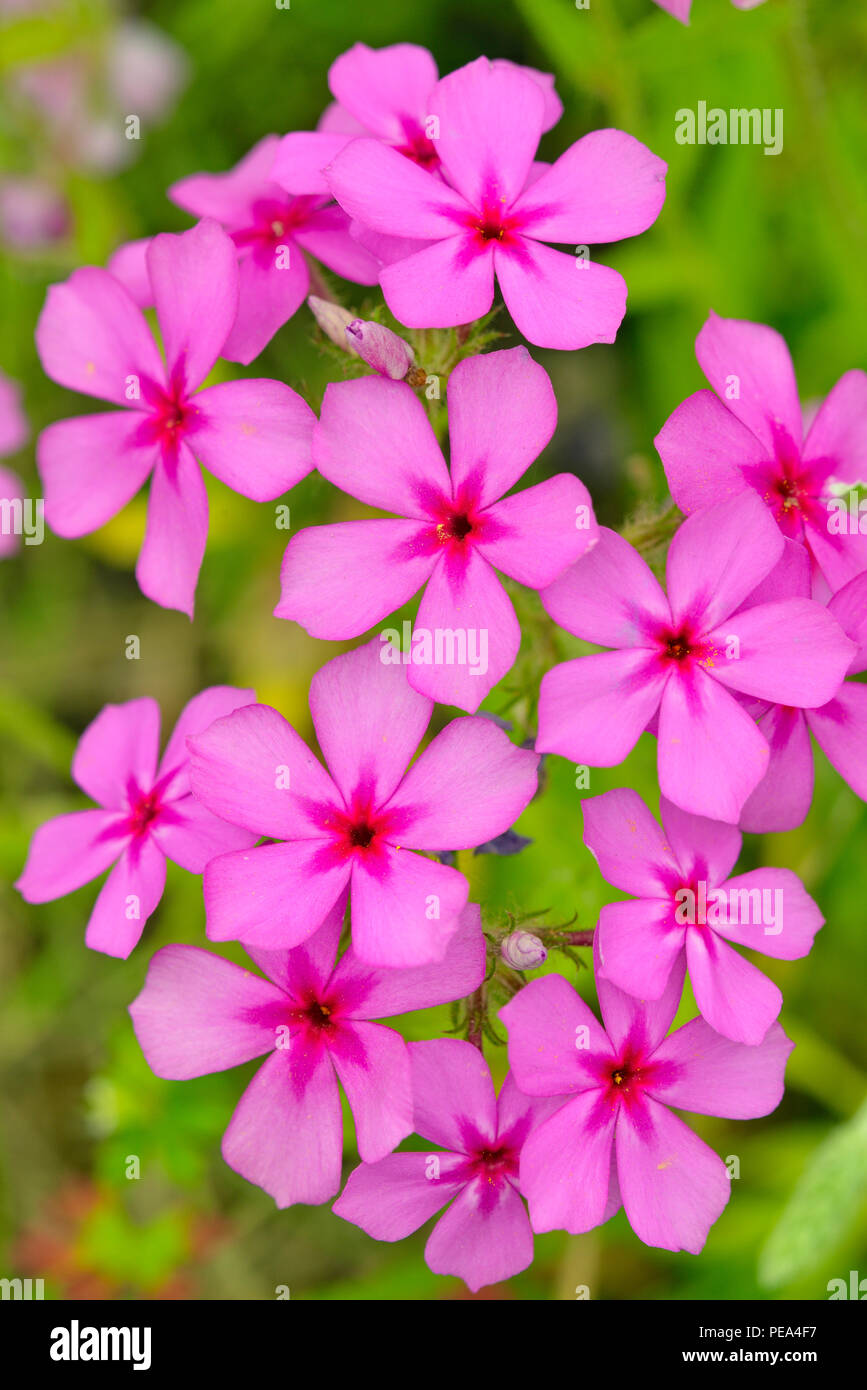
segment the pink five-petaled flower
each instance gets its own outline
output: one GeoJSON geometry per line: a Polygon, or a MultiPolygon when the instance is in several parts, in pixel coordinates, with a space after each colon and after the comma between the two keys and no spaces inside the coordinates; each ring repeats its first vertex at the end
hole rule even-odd
{"type": "MultiPolygon", "coordinates": [[[[655,3],[672,15],[685,23],[689,21],[692,0],[655,0],[655,3]]],[[[745,10],[752,9],[763,3],[765,0],[732,0],[733,4],[738,8],[745,10]]]]}
{"type": "Polygon", "coordinates": [[[833,496],[832,482],[853,485],[867,476],[867,374],[857,369],[844,374],[825,399],[806,434],[791,357],[783,337],[769,326],[719,317],[712,313],[695,340],[697,360],[714,391],[700,390],[678,406],[655,439],[675,503],[687,514],[750,488],[766,503],[785,537],[802,543],[833,592],[867,567],[867,539],[856,526],[836,533],[829,504],[833,496]]]}
{"type": "MultiPolygon", "coordinates": [[[[814,771],[810,732],[840,775],[862,800],[867,800],[867,684],[846,680],[828,703],[816,708],[799,709],[779,704],[761,704],[752,710],[771,750],[767,773],[745,804],[740,819],[741,828],[752,833],[786,831],[803,823],[812,802],[814,771]]],[[[856,647],[847,674],[854,675],[867,671],[867,571],[856,577],[833,595],[827,608],[856,647]]],[[[787,541],[786,564],[778,566],[763,588],[779,591],[781,583],[790,594],[806,595],[811,587],[809,560],[803,548],[787,541]]]]}
{"type": "Polygon", "coordinates": [[[662,797],[660,808],[664,834],[637,792],[621,788],[583,801],[584,839],[607,881],[634,899],[603,906],[597,928],[599,969],[603,977],[628,993],[647,1000],[662,996],[672,969],[685,957],[698,1009],[713,1030],[734,1041],[752,1045],[760,1043],[783,1006],[780,989],[727,943],[734,942],[783,960],[793,960],[807,955],[824,918],[792,870],[763,867],[729,878],[741,848],[741,834],[735,827],[689,814],[662,797]]]}
{"type": "Polygon", "coordinates": [[[136,1034],[149,1065],[162,1078],[187,1079],[236,1066],[267,1053],[271,1054],[245,1090],[222,1141],[223,1158],[235,1171],[270,1194],[279,1206],[324,1203],[340,1189],[343,1136],[338,1077],[343,1086],[355,1121],[359,1154],[368,1161],[379,1161],[412,1131],[412,1081],[407,1045],[397,1032],[369,1021],[447,1002],[473,992],[485,974],[485,949],[478,906],[467,905],[442,962],[407,970],[374,970],[362,964],[350,947],[335,964],[346,899],[343,895],[307,944],[288,951],[247,950],[267,980],[195,946],[168,946],[154,954],[143,991],[130,1007],[136,1034]]]}
{"type": "Polygon", "coordinates": [[[493,301],[495,275],[515,325],[532,344],[573,350],[597,342],[613,342],[626,308],[626,285],[619,273],[585,258],[590,243],[616,241],[645,231],[655,220],[664,202],[666,165],[633,137],[616,130],[595,131],[577,142],[537,178],[533,163],[545,120],[545,97],[537,81],[515,67],[493,64],[484,56],[438,82],[429,107],[440,123],[436,146],[444,179],[371,139],[354,139],[325,171],[339,205],[373,232],[408,238],[422,248],[382,269],[379,280],[391,311],[408,327],[441,327],[469,323],[487,313],[493,301]],[[549,241],[569,243],[578,253],[567,255],[544,244],[549,241]]]}
{"type": "Polygon", "coordinates": [[[77,811],[51,819],[35,832],[26,864],[16,886],[28,902],[41,903],[67,895],[115,865],[99,893],[84,939],[89,948],[125,959],[137,944],[146,922],[159,903],[164,888],[167,858],[198,875],[213,856],[254,843],[255,836],[214,816],[190,795],[187,736],[204,730],[211,722],[256,699],[254,691],[217,685],[198,694],[183,709],[158,765],[160,712],[156,701],[148,697],[105,707],[83,733],[72,763],[73,780],[103,809],[77,811]]]}
{"type": "Polygon", "coordinates": [[[143,592],[159,604],[192,614],[195,588],[208,534],[208,498],[197,459],[231,489],[260,502],[275,499],[310,471],[313,412],[292,388],[272,380],[236,380],[197,390],[214,365],[231,330],[238,305],[238,269],[233,243],[214,221],[205,221],[181,235],[159,234],[148,248],[147,259],[166,359],[164,363],[144,316],[123,286],[106,270],[94,267],[79,268],[66,282],[50,287],[35,335],[45,372],[61,385],[127,408],[121,411],[82,416],[52,424],[39,437],[37,459],[44,487],[46,522],[60,536],[77,537],[93,531],[114,516],[151,476],[147,528],[135,575],[143,592]]]}
{"type": "Polygon", "coordinates": [[[666,559],[667,596],[642,557],[619,535],[602,527],[599,543],[540,595],[547,611],[561,626],[585,640],[619,649],[583,657],[556,666],[542,678],[536,751],[558,753],[581,764],[612,767],[623,761],[647,726],[658,716],[658,770],[661,793],[682,809],[713,819],[736,824],[745,801],[768,769],[769,744],[733,692],[801,707],[818,706],[835,697],[856,649],[827,610],[811,599],[794,598],[736,611],[780,560],[786,543],[769,512],[751,491],[687,517],[675,534],[666,559]]]}
{"type": "MultiPolygon", "coordinates": [[[[398,44],[375,50],[360,42],[336,59],[327,77],[335,101],[326,109],[315,132],[291,132],[281,141],[270,176],[284,187],[306,194],[330,193],[324,170],[353,138],[370,135],[406,158],[432,172],[439,172],[438,120],[430,103],[439,77],[435,61],[426,49],[410,44],[398,44]]],[[[354,221],[351,232],[385,264],[419,250],[420,242],[375,231],[354,221]]],[[[554,76],[501,59],[493,61],[493,66],[523,73],[538,84],[544,96],[543,132],[553,127],[561,117],[563,107],[554,89],[554,76]]],[[[546,166],[534,165],[534,173],[546,166]]]]}
{"type": "Polygon", "coordinates": [[[509,1031],[509,1061],[518,1086],[529,1095],[568,1098],[567,1103],[533,1132],[523,1150],[520,1174],[534,1231],[586,1232],[611,1217],[622,1204],[634,1232],[648,1245],[697,1253],[728,1201],[732,1185],[724,1163],[669,1107],[732,1119],[748,1119],[770,1114],[782,1099],[785,1064],[793,1045],[776,1022],[759,1045],[749,1046],[724,1039],[697,1017],[667,1037],[683,989],[684,961],[675,964],[660,1000],[643,1002],[623,992],[600,975],[597,952],[596,980],[604,1028],[570,984],[559,974],[532,981],[499,1014],[509,1031]]]}
{"type": "Polygon", "coordinates": [[[442,959],[467,899],[468,883],[459,871],[413,852],[475,848],[511,826],[536,792],[538,756],[514,746],[502,731],[485,718],[455,718],[406,770],[431,718],[433,702],[410,688],[403,668],[382,664],[380,643],[375,641],[331,660],[313,676],[309,710],[330,776],[292,727],[272,708],[257,704],[219,721],[190,743],[193,791],[217,816],[281,842],[219,857],[209,865],[204,882],[208,936],[213,940],[239,939],[265,949],[295,947],[315,932],[334,903],[351,884],[352,939],[357,955],[371,965],[416,966],[442,959]]]}
{"type": "Polygon", "coordinates": [[[433,1273],[461,1277],[471,1290],[510,1278],[532,1263],[533,1238],[518,1180],[521,1152],[530,1132],[562,1102],[533,1099],[521,1093],[509,1073],[497,1098],[485,1058],[470,1043],[454,1039],[409,1043],[412,1069],[415,1131],[440,1148],[432,1152],[405,1152],[360,1165],[351,1175],[333,1211],[379,1240],[394,1241],[405,1238],[450,1203],[426,1242],[425,1259],[433,1273]]]}
{"type": "Polygon", "coordinates": [[[369,505],[397,512],[405,518],[350,521],[303,530],[287,545],[276,617],[296,620],[314,637],[340,641],[360,635],[427,585],[418,611],[411,663],[406,668],[412,686],[430,698],[474,712],[493,685],[512,667],[522,637],[514,609],[494,569],[537,590],[548,584],[596,541],[597,528],[588,491],[575,475],[563,473],[507,498],[503,497],[547,444],[556,425],[556,402],[548,375],[522,347],[466,359],[453,370],[448,386],[452,467],[447,467],[423,406],[409,385],[372,378],[329,385],[313,441],[317,469],[335,485],[369,505]]]}

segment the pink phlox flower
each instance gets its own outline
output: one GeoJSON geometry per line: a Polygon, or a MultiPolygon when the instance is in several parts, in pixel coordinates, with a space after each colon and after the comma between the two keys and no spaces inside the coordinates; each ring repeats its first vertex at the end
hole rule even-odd
{"type": "MultiPolygon", "coordinates": [[[[396,513],[403,519],[368,519],[309,528],[296,533],[285,551],[276,616],[299,622],[313,637],[340,641],[360,635],[424,588],[405,670],[413,687],[432,699],[473,711],[516,661],[522,633],[498,571],[531,588],[543,588],[596,542],[597,527],[589,494],[576,475],[561,473],[523,491],[505,496],[549,441],[556,425],[557,407],[549,377],[523,347],[467,358],[452,371],[448,386],[451,464],[447,467],[424,407],[409,385],[370,377],[328,386],[313,443],[317,469],[339,488],[370,506],[396,513]]],[[[395,631],[383,658],[403,662],[395,631]]]]}
{"type": "Polygon", "coordinates": [[[733,1119],[746,1119],[770,1114],[782,1099],[785,1065],[793,1045],[777,1022],[772,1024],[762,1042],[753,1047],[724,1039],[699,1017],[666,1036],[677,1011],[683,987],[684,959],[672,968],[666,988],[658,1001],[640,1000],[621,991],[601,975],[596,944],[596,981],[604,1027],[564,977],[555,974],[530,982],[500,1012],[509,1033],[509,1059],[516,1082],[528,1095],[558,1097],[567,1103],[532,1132],[522,1151],[520,1177],[535,1232],[562,1229],[574,1234],[588,1231],[610,1218],[622,1204],[634,1232],[648,1245],[698,1254],[730,1197],[732,1184],[724,1162],[668,1107],[733,1119]]]}
{"type": "Polygon", "coordinates": [[[214,816],[190,794],[186,736],[203,730],[214,720],[255,700],[255,691],[217,685],[201,692],[185,706],[158,762],[160,713],[156,700],[146,697],[106,706],[82,734],[72,764],[72,779],[100,808],[67,813],[45,823],[34,834],[27,860],[16,886],[27,902],[42,903],[67,895],[114,866],[101,889],[87,927],[85,942],[89,948],[125,959],[131,953],[162,896],[168,859],[199,875],[211,857],[255,843],[255,836],[214,816]]]}
{"type": "Polygon", "coordinates": [[[460,717],[448,723],[407,770],[431,718],[433,702],[409,687],[403,668],[382,664],[380,643],[372,642],[333,659],[316,672],[310,687],[310,711],[327,772],[288,722],[272,708],[256,704],[218,721],[190,742],[193,792],[215,815],[279,842],[219,857],[208,866],[204,882],[208,936],[215,941],[235,939],[266,949],[295,947],[314,933],[338,898],[351,886],[352,939],[358,957],[375,966],[415,966],[442,959],[467,900],[468,886],[463,873],[417,853],[474,847],[511,826],[536,792],[538,756],[515,746],[489,719],[460,717]]]}
{"type": "Polygon", "coordinates": [[[383,266],[379,279],[390,310],[408,327],[444,327],[473,322],[492,308],[495,277],[517,328],[532,344],[569,350],[613,340],[625,312],[626,284],[617,272],[589,260],[589,245],[634,236],[650,227],[664,202],[666,165],[633,137],[616,130],[595,131],[572,145],[552,166],[540,172],[533,162],[545,124],[546,100],[539,83],[515,66],[492,63],[484,56],[438,82],[429,105],[437,118],[440,173],[434,173],[374,139],[354,138],[325,169],[328,183],[339,204],[375,236],[400,237],[408,241],[401,258],[383,266]],[[546,242],[569,243],[572,254],[553,250],[546,242]]]}
{"type": "Polygon", "coordinates": [[[478,906],[467,905],[441,962],[411,969],[372,969],[359,961],[351,947],[335,962],[345,906],[344,894],[305,945],[277,952],[248,947],[248,953],[267,980],[200,948],[181,945],[162,947],[151,960],[145,987],[130,1007],[136,1034],[149,1065],[158,1076],[181,1080],[221,1071],[269,1053],[244,1092],[222,1141],[223,1158],[232,1169],[270,1194],[279,1207],[325,1202],[340,1189],[343,1130],[338,1080],[343,1087],[354,1118],[359,1152],[365,1161],[378,1162],[412,1131],[412,1086],[408,1048],[399,1032],[370,1021],[440,1004],[471,994],[485,975],[485,947],[478,906]]]}
{"type": "Polygon", "coordinates": [[[672,971],[685,957],[698,1010],[715,1031],[736,1042],[758,1045],[780,1013],[783,998],[779,988],[728,943],[743,945],[778,959],[793,960],[807,955],[824,918],[792,870],[762,867],[731,878],[743,837],[735,827],[687,813],[661,798],[662,830],[637,792],[620,788],[583,801],[584,839],[609,884],[633,896],[602,907],[597,928],[600,973],[618,988],[643,999],[660,999],[672,971]]]}
{"type": "Polygon", "coordinates": [[[447,1206],[428,1238],[424,1259],[434,1273],[461,1277],[472,1291],[509,1278],[528,1267],[533,1257],[533,1235],[521,1193],[519,1168],[522,1150],[532,1132],[561,1102],[523,1096],[509,1073],[497,1098],[486,1061],[475,1046],[455,1038],[410,1044],[414,1106],[414,1129],[438,1148],[431,1151],[396,1153],[375,1163],[365,1162],[351,1174],[333,1210],[379,1241],[402,1240],[447,1206]]]}
{"type": "Polygon", "coordinates": [[[733,824],[769,767],[769,744],[738,696],[804,708],[820,706],[836,696],[856,649],[829,610],[810,598],[796,597],[744,607],[745,601],[780,561],[785,549],[784,537],[756,493],[749,490],[688,516],[673,536],[666,562],[667,595],[639,553],[615,532],[602,528],[599,543],[542,593],[542,603],[555,621],[581,639],[616,649],[567,661],[545,674],[540,688],[538,752],[556,752],[581,765],[617,766],[652,722],[657,735],[659,785],[664,796],[687,812],[733,824]]]}
{"type": "Polygon", "coordinates": [[[158,235],[148,246],[146,257],[165,354],[163,361],[144,316],[125,289],[106,269],[80,268],[64,283],[50,287],[35,334],[43,370],[61,385],[124,407],[121,411],[81,416],[50,425],[38,439],[37,460],[43,483],[47,524],[62,537],[78,537],[97,529],[123,508],[150,476],[147,530],[135,573],[142,591],[157,603],[192,615],[195,589],[207,539],[208,497],[197,460],[230,488],[257,501],[273,500],[310,472],[313,412],[296,392],[281,382],[261,379],[227,381],[198,390],[224,348],[238,308],[238,270],[234,244],[214,220],[206,220],[181,235],[158,235]]]}
{"type": "Polygon", "coordinates": [[[784,338],[769,326],[719,317],[712,313],[696,338],[696,356],[712,390],[700,390],[678,406],[655,439],[675,503],[687,514],[749,489],[761,497],[785,537],[805,546],[816,574],[823,576],[832,593],[867,568],[867,527],[835,527],[835,484],[853,485],[867,480],[867,373],[855,369],[844,374],[828,394],[806,431],[791,357],[784,338]]]}

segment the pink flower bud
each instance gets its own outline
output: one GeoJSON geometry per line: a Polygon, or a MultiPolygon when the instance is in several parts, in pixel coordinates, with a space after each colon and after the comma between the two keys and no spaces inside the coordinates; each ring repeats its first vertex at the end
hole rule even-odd
{"type": "Polygon", "coordinates": [[[359,356],[378,372],[395,380],[402,380],[414,363],[414,353],[410,345],[389,329],[375,322],[355,319],[346,326],[346,339],[352,343],[359,356]]]}
{"type": "Polygon", "coordinates": [[[352,313],[336,303],[312,295],[306,300],[319,326],[329,339],[339,347],[357,356],[354,340],[347,337],[347,326],[357,321],[352,313]]]}
{"type": "Polygon", "coordinates": [[[506,963],[518,970],[532,969],[545,963],[548,952],[538,937],[526,931],[517,931],[505,938],[501,946],[501,954],[506,963]]]}

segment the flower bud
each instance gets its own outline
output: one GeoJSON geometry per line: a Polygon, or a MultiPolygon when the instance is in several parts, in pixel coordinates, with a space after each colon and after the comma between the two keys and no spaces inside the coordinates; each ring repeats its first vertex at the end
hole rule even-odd
{"type": "Polygon", "coordinates": [[[501,954],[506,963],[518,970],[532,969],[543,964],[547,958],[547,951],[538,937],[526,931],[516,931],[505,938],[501,945],[501,954]]]}
{"type": "Polygon", "coordinates": [[[402,380],[414,363],[414,352],[406,342],[388,328],[375,322],[355,319],[346,326],[346,337],[360,357],[378,372],[394,380],[402,380]]]}
{"type": "Polygon", "coordinates": [[[355,316],[337,303],[311,295],[306,301],[320,328],[335,345],[357,356],[354,340],[347,337],[346,327],[355,321],[355,316]]]}

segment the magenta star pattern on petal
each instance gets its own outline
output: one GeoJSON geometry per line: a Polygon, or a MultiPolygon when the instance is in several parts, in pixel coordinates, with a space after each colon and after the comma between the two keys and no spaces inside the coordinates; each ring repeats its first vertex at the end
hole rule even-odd
{"type": "Polygon", "coordinates": [[[466,906],[442,962],[412,969],[375,970],[360,962],[351,947],[336,961],[345,905],[344,894],[306,944],[287,951],[247,950],[267,980],[200,948],[180,945],[161,948],[152,959],[144,988],[130,1008],[137,1037],[151,1069],[162,1078],[187,1079],[230,1068],[268,1053],[268,1057],[243,1094],[222,1142],[223,1157],[232,1169],[270,1194],[279,1206],[322,1203],[339,1191],[343,1134],[338,1078],[352,1109],[360,1157],[377,1163],[413,1130],[411,1065],[406,1043],[396,1031],[370,1021],[444,1003],[471,993],[485,976],[485,950],[478,906],[466,906]]]}
{"type": "Polygon", "coordinates": [[[235,320],[238,304],[238,269],[233,243],[215,221],[204,221],[184,234],[156,236],[147,250],[147,261],[165,353],[164,363],[144,316],[122,285],[106,270],[88,266],[50,289],[35,334],[45,372],[61,385],[126,408],[121,411],[81,416],[50,425],[38,439],[37,458],[44,489],[46,522],[59,535],[76,538],[99,528],[125,506],[150,476],[147,528],[135,575],[143,592],[160,605],[192,614],[197,580],[207,540],[209,502],[197,460],[229,487],[260,502],[277,498],[310,471],[313,412],[290,386],[271,380],[233,380],[198,390],[222,351],[235,320]]]}
{"type": "Polygon", "coordinates": [[[346,522],[302,530],[287,546],[275,616],[297,621],[314,637],[337,640],[359,636],[426,585],[416,620],[416,631],[432,636],[430,659],[414,660],[406,667],[412,687],[433,699],[474,712],[489,691],[513,665],[520,645],[520,627],[496,570],[531,588],[542,589],[596,542],[598,532],[588,491],[576,476],[564,473],[504,498],[549,441],[556,425],[556,403],[549,378],[523,347],[466,359],[455,368],[448,383],[452,467],[447,468],[424,408],[409,385],[369,378],[328,386],[314,440],[317,469],[338,487],[372,506],[399,513],[404,518],[346,522]],[[437,658],[436,632],[463,637],[464,660],[456,659],[452,645],[437,658]]]}
{"type": "Polygon", "coordinates": [[[573,1234],[588,1231],[610,1218],[622,1204],[634,1232],[648,1245],[698,1254],[729,1199],[732,1184],[723,1161],[668,1107],[736,1119],[754,1118],[773,1112],[782,1097],[785,1065],[793,1045],[776,1022],[756,1047],[725,1040],[698,1017],[666,1037],[682,996],[684,961],[674,965],[663,995],[656,1001],[638,1000],[616,988],[600,972],[596,947],[596,979],[604,1028],[567,980],[557,974],[533,981],[500,1011],[509,1032],[509,1060],[517,1084],[528,1095],[560,1098],[567,1103],[532,1132],[523,1149],[519,1174],[535,1232],[564,1229],[573,1234]]]}
{"type": "Polygon", "coordinates": [[[379,280],[390,309],[407,327],[444,327],[468,323],[488,312],[493,301],[495,277],[517,328],[530,342],[543,347],[575,349],[597,342],[613,342],[625,311],[626,285],[619,273],[588,260],[589,244],[615,241],[641,233],[654,223],[664,202],[666,165],[633,137],[617,130],[595,131],[571,146],[554,164],[540,173],[533,163],[545,122],[545,96],[538,82],[519,69],[480,58],[438,82],[429,102],[440,126],[436,144],[443,176],[431,172],[377,141],[360,138],[349,142],[328,167],[325,175],[338,204],[373,233],[415,241],[420,249],[383,267],[379,280]],[[580,252],[569,255],[552,249],[546,242],[568,243],[580,252]]]}
{"type": "Polygon", "coordinates": [[[602,527],[598,545],[542,593],[542,602],[556,623],[585,640],[616,649],[562,663],[544,675],[540,689],[538,752],[556,752],[582,765],[614,766],[622,762],[652,720],[657,726],[659,783],[662,794],[684,811],[736,824],[746,800],[768,770],[769,745],[738,697],[742,695],[804,708],[825,704],[837,694],[856,649],[828,610],[809,598],[794,598],[743,608],[744,602],[780,560],[786,543],[768,511],[750,491],[689,516],[674,535],[666,560],[667,596],[642,557],[619,535],[602,527]]]}
{"type": "Polygon", "coordinates": [[[754,490],[764,501],[784,536],[802,544],[832,592],[867,568],[867,536],[857,527],[835,528],[834,483],[853,485],[867,476],[867,373],[855,369],[843,375],[825,399],[805,435],[793,365],[784,338],[768,326],[711,315],[696,338],[696,357],[713,389],[699,391],[680,404],[655,439],[675,502],[687,514],[745,490],[754,490]]]}
{"type": "Polygon", "coordinates": [[[432,1151],[394,1154],[375,1163],[365,1162],[353,1172],[332,1210],[376,1239],[388,1241],[403,1239],[447,1206],[427,1241],[424,1258],[434,1273],[461,1277],[471,1290],[504,1280],[526,1268],[533,1259],[533,1236],[521,1194],[519,1171],[522,1150],[535,1126],[548,1117],[562,1101],[533,1098],[521,1093],[509,1074],[497,1098],[486,1061],[472,1044],[455,1039],[410,1043],[415,1130],[438,1148],[432,1151]]]}
{"type": "Polygon", "coordinates": [[[689,814],[662,798],[662,830],[636,792],[622,788],[583,801],[584,839],[609,884],[633,895],[629,900],[604,905],[597,928],[600,975],[631,995],[650,1000],[661,998],[671,973],[685,956],[698,1009],[712,1029],[731,1040],[752,1045],[760,1043],[781,1011],[782,993],[772,982],[728,943],[743,945],[778,959],[793,960],[807,955],[824,918],[792,870],[765,867],[730,877],[741,847],[742,835],[732,826],[689,814]]]}
{"type": "Polygon", "coordinates": [[[537,755],[518,748],[489,719],[460,717],[446,726],[406,770],[431,718],[433,703],[410,687],[403,668],[382,663],[380,643],[372,642],[328,662],[311,682],[310,711],[328,773],[282,716],[268,706],[254,705],[214,724],[204,735],[190,740],[193,792],[215,815],[281,842],[219,857],[209,865],[204,882],[208,935],[214,941],[234,939],[268,949],[298,946],[315,931],[335,902],[351,886],[352,939],[357,955],[371,965],[414,966],[442,959],[468,897],[468,883],[459,871],[416,853],[471,848],[510,828],[537,790],[537,755]]]}

